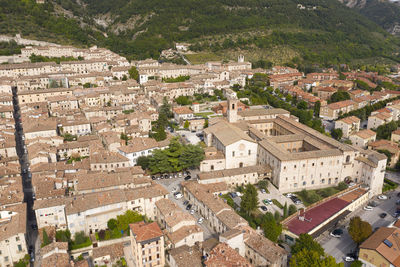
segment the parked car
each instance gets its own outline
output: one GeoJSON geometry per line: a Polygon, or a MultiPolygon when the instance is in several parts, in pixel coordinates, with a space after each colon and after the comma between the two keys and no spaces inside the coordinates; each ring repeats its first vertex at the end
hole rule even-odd
{"type": "Polygon", "coordinates": [[[380,195],[379,194],[378,199],[382,200],[386,200],[389,198],[385,195],[380,195]]]}
{"type": "Polygon", "coordinates": [[[337,229],[333,230],[330,234],[332,236],[338,238],[340,238],[343,233],[343,230],[341,229],[337,229]]]}
{"type": "Polygon", "coordinates": [[[198,219],[198,223],[201,224],[202,224],[202,223],[204,220],[205,219],[201,217],[198,219]]]}
{"type": "Polygon", "coordinates": [[[290,198],[295,197],[295,195],[291,193],[287,193],[289,194],[286,194],[286,197],[290,198]]]}
{"type": "Polygon", "coordinates": [[[378,216],[380,216],[381,219],[382,217],[382,219],[386,217],[387,215],[387,213],[382,213],[378,216]]]}
{"type": "Polygon", "coordinates": [[[398,195],[396,196],[400,197],[400,192],[396,194],[398,195]]]}
{"type": "Polygon", "coordinates": [[[183,203],[183,205],[188,205],[189,203],[189,201],[185,200],[183,203]]]}
{"type": "Polygon", "coordinates": [[[373,209],[373,207],[369,206],[365,206],[363,209],[366,211],[372,211],[373,209]]]}
{"type": "Polygon", "coordinates": [[[272,200],[270,199],[264,199],[262,202],[267,205],[269,205],[273,204],[272,200]]]}
{"type": "Polygon", "coordinates": [[[265,206],[260,206],[261,210],[266,211],[268,211],[268,208],[265,206]]]}
{"type": "Polygon", "coordinates": [[[298,198],[296,196],[292,196],[291,199],[296,205],[301,204],[302,204],[302,201],[298,198]]]}
{"type": "Polygon", "coordinates": [[[153,175],[151,176],[152,180],[156,180],[156,176],[153,175]]]}
{"type": "Polygon", "coordinates": [[[368,206],[375,207],[379,206],[379,203],[375,201],[372,201],[368,203],[368,206]]]}
{"type": "Polygon", "coordinates": [[[192,205],[190,204],[186,206],[186,210],[190,210],[192,207],[192,205]]]}
{"type": "Polygon", "coordinates": [[[30,254],[30,262],[34,262],[35,260],[35,253],[32,251],[30,254]]]}
{"type": "Polygon", "coordinates": [[[231,192],[228,194],[232,197],[230,198],[236,198],[238,196],[236,192],[231,192]]]}
{"type": "Polygon", "coordinates": [[[185,177],[184,180],[186,180],[186,181],[191,179],[191,176],[189,175],[185,177]]]}
{"type": "Polygon", "coordinates": [[[193,210],[194,209],[190,210],[190,214],[192,215],[196,212],[193,210]]]}
{"type": "Polygon", "coordinates": [[[263,188],[259,190],[261,191],[261,193],[265,194],[266,192],[267,191],[263,188]]]}
{"type": "Polygon", "coordinates": [[[347,256],[346,256],[344,260],[347,262],[353,262],[355,259],[353,257],[347,256]]]}
{"type": "Polygon", "coordinates": [[[181,199],[183,196],[179,191],[175,196],[176,199],[181,199]]]}
{"type": "Polygon", "coordinates": [[[242,197],[244,195],[240,192],[235,192],[237,196],[242,197]]]}

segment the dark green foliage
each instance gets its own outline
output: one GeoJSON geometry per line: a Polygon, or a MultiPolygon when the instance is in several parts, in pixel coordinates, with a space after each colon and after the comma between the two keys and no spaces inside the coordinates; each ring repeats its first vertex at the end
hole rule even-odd
{"type": "Polygon", "coordinates": [[[251,184],[247,184],[245,187],[244,193],[242,197],[241,206],[241,212],[243,212],[249,214],[250,214],[250,212],[256,209],[258,205],[258,196],[257,189],[251,184]]]}
{"type": "Polygon", "coordinates": [[[70,242],[71,240],[71,234],[69,230],[60,230],[56,232],[56,241],[59,242],[70,242]]]}
{"type": "Polygon", "coordinates": [[[290,260],[290,266],[293,267],[304,267],[313,266],[318,267],[316,266],[333,267],[340,267],[344,266],[343,263],[336,263],[336,262],[335,258],[329,255],[324,255],[322,258],[316,251],[308,250],[304,249],[293,256],[290,260]]]}
{"type": "Polygon", "coordinates": [[[308,191],[304,189],[298,193],[298,195],[303,201],[306,205],[309,204],[314,203],[320,200],[322,198],[314,191],[308,191]]]}
{"type": "Polygon", "coordinates": [[[324,254],[324,250],[320,244],[315,241],[314,240],[310,235],[306,234],[300,234],[299,238],[295,240],[297,242],[293,245],[291,249],[292,255],[296,254],[300,252],[304,249],[308,250],[309,251],[313,251],[317,252],[319,256],[323,256],[324,254]]]}
{"type": "Polygon", "coordinates": [[[339,119],[346,117],[353,116],[355,116],[361,119],[362,120],[366,120],[368,116],[369,117],[372,112],[385,107],[387,103],[391,102],[395,100],[400,99],[400,97],[397,97],[389,99],[382,101],[380,101],[372,105],[368,105],[360,109],[355,110],[347,113],[340,116],[339,119]]]}
{"type": "Polygon", "coordinates": [[[307,101],[306,103],[303,99],[302,101],[301,101],[297,104],[297,108],[299,109],[306,110],[308,107],[307,101]]]}
{"type": "Polygon", "coordinates": [[[42,247],[46,246],[52,243],[45,229],[43,229],[43,238],[41,246],[42,247]]]}
{"type": "Polygon", "coordinates": [[[372,233],[372,226],[367,222],[366,221],[362,221],[360,217],[357,216],[350,219],[349,228],[348,230],[349,234],[355,243],[360,244],[368,238],[372,233]]]}
{"type": "Polygon", "coordinates": [[[175,99],[175,100],[177,104],[182,105],[190,105],[192,103],[189,97],[187,96],[180,96],[175,99]]]}
{"type": "Polygon", "coordinates": [[[128,70],[129,76],[130,78],[136,80],[138,83],[139,81],[139,73],[136,67],[134,66],[133,66],[128,70]]]}
{"type": "Polygon", "coordinates": [[[334,129],[331,131],[331,135],[334,139],[339,140],[342,138],[343,134],[343,133],[342,129],[337,128],[339,129],[334,129]]]}
{"type": "Polygon", "coordinates": [[[150,163],[150,158],[146,156],[140,156],[137,160],[137,161],[136,165],[141,166],[143,170],[149,169],[150,163]]]}
{"type": "Polygon", "coordinates": [[[25,47],[23,45],[19,45],[14,41],[13,40],[9,42],[0,42],[0,56],[6,56],[16,54],[21,54],[21,48],[25,47]]]}
{"type": "Polygon", "coordinates": [[[235,205],[233,200],[229,194],[224,194],[219,196],[224,199],[225,199],[227,204],[233,208],[234,208],[234,204],[235,205]]]}
{"type": "Polygon", "coordinates": [[[264,236],[274,242],[277,242],[280,235],[282,231],[282,227],[277,221],[275,217],[281,216],[279,215],[274,217],[271,212],[267,212],[263,217],[261,222],[261,226],[264,231],[264,236]]]}
{"type": "Polygon", "coordinates": [[[340,182],[337,187],[339,191],[342,191],[348,188],[348,185],[344,182],[340,182]]]}
{"type": "Polygon", "coordinates": [[[329,100],[330,103],[333,103],[341,101],[348,100],[350,99],[350,95],[349,93],[345,91],[340,91],[340,90],[338,91],[333,94],[332,95],[329,100]]]}
{"type": "Polygon", "coordinates": [[[376,139],[387,139],[389,140],[393,131],[397,129],[398,126],[396,122],[394,121],[389,122],[389,123],[379,126],[376,131],[376,139]]]}
{"type": "Polygon", "coordinates": [[[314,116],[318,118],[320,114],[321,102],[319,101],[317,101],[314,106],[314,116]]]}
{"type": "MultiPolygon", "coordinates": [[[[60,64],[60,62],[67,61],[78,61],[78,59],[73,57],[63,57],[65,56],[59,57],[50,57],[38,55],[32,54],[29,58],[31,62],[31,63],[44,62],[54,62],[58,64],[60,64]]],[[[84,58],[80,59],[83,60],[83,59],[84,58]]]]}
{"type": "Polygon", "coordinates": [[[107,226],[110,230],[114,230],[117,226],[117,222],[118,223],[116,219],[111,219],[107,222],[107,226]]]}
{"type": "Polygon", "coordinates": [[[148,159],[144,159],[144,157],[140,157],[140,162],[138,161],[137,165],[141,164],[142,168],[146,169],[150,169],[151,173],[164,173],[181,171],[181,170],[194,168],[199,166],[201,161],[204,159],[204,153],[203,149],[199,146],[190,144],[186,145],[181,144],[177,138],[172,139],[168,148],[163,150],[154,150],[151,156],[145,157],[148,159]]]}
{"type": "Polygon", "coordinates": [[[13,266],[16,267],[24,267],[29,266],[30,258],[31,257],[27,254],[23,257],[25,258],[20,259],[17,263],[16,261],[13,266]]]}
{"type": "Polygon", "coordinates": [[[391,162],[392,155],[391,152],[387,151],[389,150],[384,149],[382,150],[378,150],[376,151],[385,155],[386,155],[387,159],[387,164],[390,164],[391,162]]]}
{"type": "Polygon", "coordinates": [[[179,76],[175,78],[163,78],[162,81],[168,83],[170,83],[183,82],[190,79],[190,76],[179,76]]]}
{"type": "Polygon", "coordinates": [[[283,218],[286,218],[288,215],[288,209],[287,202],[285,202],[285,204],[283,208],[283,218]]]}
{"type": "Polygon", "coordinates": [[[357,260],[353,262],[350,264],[350,267],[362,267],[363,263],[361,261],[357,260]]]}
{"type": "Polygon", "coordinates": [[[297,212],[297,209],[295,205],[294,204],[290,204],[289,207],[289,215],[291,215],[297,212]]]}
{"type": "Polygon", "coordinates": [[[85,235],[86,234],[82,231],[80,232],[75,233],[74,239],[71,243],[71,250],[77,249],[90,246],[92,243],[89,237],[85,235]]]}

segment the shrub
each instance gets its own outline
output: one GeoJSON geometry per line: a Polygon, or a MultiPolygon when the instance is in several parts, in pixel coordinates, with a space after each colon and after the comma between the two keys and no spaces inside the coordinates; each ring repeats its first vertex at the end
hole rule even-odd
{"type": "Polygon", "coordinates": [[[110,219],[107,223],[107,227],[111,230],[115,229],[116,227],[117,229],[117,220],[113,218],[114,219],[110,219]]]}
{"type": "Polygon", "coordinates": [[[295,205],[294,204],[290,204],[292,205],[289,205],[289,215],[291,215],[295,213],[296,213],[297,209],[295,205]]]}
{"type": "Polygon", "coordinates": [[[337,187],[338,189],[338,190],[342,191],[348,188],[348,185],[344,182],[340,182],[337,187]]]}
{"type": "Polygon", "coordinates": [[[106,231],[104,230],[100,230],[98,233],[99,240],[104,240],[106,236],[106,231]]]}

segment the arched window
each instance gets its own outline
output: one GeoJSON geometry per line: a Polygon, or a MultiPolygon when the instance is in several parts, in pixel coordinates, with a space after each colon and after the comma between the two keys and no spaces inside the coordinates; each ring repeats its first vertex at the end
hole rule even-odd
{"type": "Polygon", "coordinates": [[[346,156],[346,163],[349,163],[350,161],[350,155],[346,156]]]}

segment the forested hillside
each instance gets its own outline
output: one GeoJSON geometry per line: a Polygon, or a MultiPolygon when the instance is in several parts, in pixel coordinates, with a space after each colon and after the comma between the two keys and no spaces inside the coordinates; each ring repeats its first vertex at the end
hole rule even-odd
{"type": "Polygon", "coordinates": [[[395,61],[400,61],[399,53],[400,41],[386,32],[379,26],[364,16],[335,0],[117,0],[53,0],[44,5],[36,5],[33,0],[0,0],[0,33],[20,33],[24,36],[47,40],[84,45],[96,44],[107,47],[132,59],[152,57],[157,58],[161,50],[172,47],[174,42],[183,41],[193,43],[192,48],[197,51],[221,52],[239,50],[243,51],[258,50],[262,54],[273,53],[274,50],[284,49],[292,52],[291,63],[321,63],[325,65],[350,62],[355,59],[376,58],[383,58],[395,61]]]}

